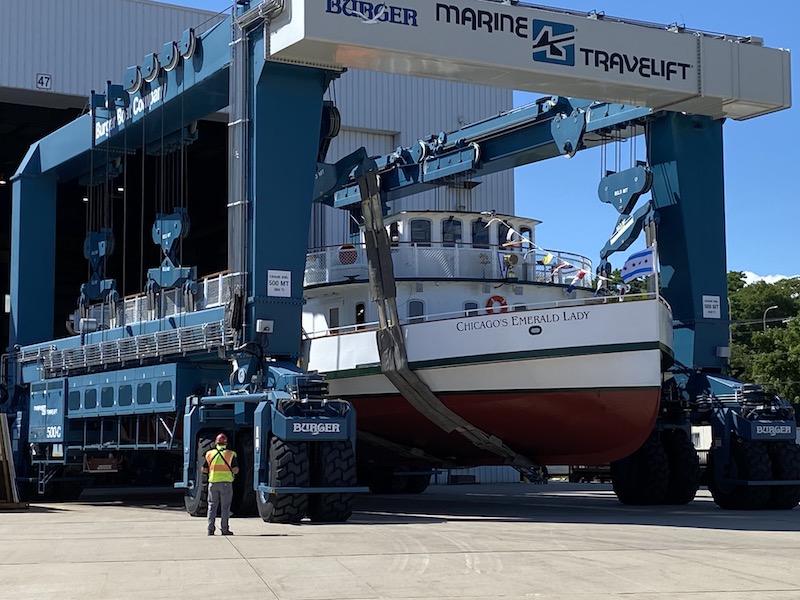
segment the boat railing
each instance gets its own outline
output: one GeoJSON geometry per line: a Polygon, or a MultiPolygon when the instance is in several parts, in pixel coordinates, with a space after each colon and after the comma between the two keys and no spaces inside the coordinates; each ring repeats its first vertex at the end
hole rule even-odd
{"type": "MultiPolygon", "coordinates": [[[[504,313],[515,313],[533,310],[608,304],[623,302],[631,302],[657,299],[669,307],[656,292],[645,292],[643,293],[605,296],[588,298],[576,298],[530,303],[509,304],[501,311],[497,308],[472,309],[452,311],[412,317],[401,320],[401,325],[413,325],[419,323],[480,316],[489,316],[504,313]]],[[[305,338],[314,338],[376,330],[380,327],[378,322],[371,322],[361,324],[344,326],[318,331],[304,332],[305,338]]]]}
{"type": "MultiPolygon", "coordinates": [[[[555,250],[518,248],[495,245],[449,244],[433,242],[419,243],[408,243],[396,242],[391,247],[395,277],[399,279],[414,278],[440,279],[493,280],[562,284],[585,288],[592,288],[592,263],[588,258],[572,253],[555,250]]],[[[366,281],[368,277],[366,249],[364,244],[345,244],[314,249],[307,254],[304,285],[309,286],[343,282],[366,281]]]]}
{"type": "MultiPolygon", "coordinates": [[[[84,316],[96,320],[100,326],[115,327],[127,326],[162,318],[166,318],[196,311],[225,305],[230,299],[233,291],[237,285],[244,285],[245,278],[243,273],[219,273],[200,279],[197,283],[197,294],[191,299],[185,296],[182,290],[177,288],[160,290],[156,295],[153,303],[146,293],[127,296],[114,306],[108,303],[91,305],[84,316]]],[[[73,317],[75,330],[80,316],[77,312],[73,317]]]]}

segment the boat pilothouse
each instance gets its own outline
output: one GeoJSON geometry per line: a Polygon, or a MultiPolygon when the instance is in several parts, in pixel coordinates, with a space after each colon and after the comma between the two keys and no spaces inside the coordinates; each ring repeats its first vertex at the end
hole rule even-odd
{"type": "MultiPolygon", "coordinates": [[[[535,243],[537,220],[486,213],[454,211],[404,211],[384,218],[390,241],[398,296],[398,311],[403,322],[413,323],[463,316],[527,310],[527,306],[592,296],[591,262],[587,258],[566,252],[542,250],[535,243]]],[[[378,320],[369,300],[366,251],[360,235],[356,240],[344,244],[311,250],[308,255],[304,281],[307,309],[304,313],[304,331],[311,337],[347,332],[378,320]]]]}
{"type": "MultiPolygon", "coordinates": [[[[658,412],[663,366],[672,360],[672,321],[670,307],[655,293],[621,297],[596,295],[590,260],[576,254],[540,248],[536,243],[537,220],[512,216],[460,211],[405,211],[383,218],[391,247],[398,313],[409,366],[446,408],[537,464],[596,464],[621,458],[636,450],[651,432],[658,412]]],[[[303,314],[307,368],[325,375],[332,394],[350,400],[359,412],[359,432],[389,444],[466,466],[504,464],[499,456],[435,425],[413,407],[385,375],[377,342],[378,308],[371,298],[366,251],[361,233],[338,245],[309,251],[304,280],[306,305],[303,314]]],[[[407,451],[403,460],[387,456],[384,466],[409,466],[407,451]]]]}

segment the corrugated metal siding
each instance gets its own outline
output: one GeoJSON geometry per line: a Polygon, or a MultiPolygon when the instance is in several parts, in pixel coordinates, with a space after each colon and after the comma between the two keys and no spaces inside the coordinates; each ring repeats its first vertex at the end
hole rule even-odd
{"type": "MultiPolygon", "coordinates": [[[[108,79],[121,83],[126,67],[140,62],[146,53],[160,51],[164,42],[178,38],[185,27],[194,26],[201,32],[213,22],[213,13],[140,0],[37,0],[13,1],[1,0],[0,6],[0,87],[35,91],[36,73],[46,73],[52,76],[52,90],[35,92],[42,95],[42,104],[59,93],[73,98],[58,97],[60,102],[68,101],[72,106],[83,106],[91,89],[104,90],[108,79]]],[[[333,144],[329,161],[364,145],[372,155],[387,153],[399,145],[411,145],[417,138],[456,129],[465,124],[491,116],[512,107],[512,92],[508,90],[388,74],[351,70],[336,81],[330,93],[342,113],[343,132],[333,144]]],[[[392,210],[435,208],[495,209],[503,213],[513,213],[513,172],[507,172],[487,177],[472,191],[441,189],[396,202],[392,210]]],[[[340,243],[344,219],[339,213],[312,225],[311,241],[316,245],[340,243]]]]}
{"type": "Polygon", "coordinates": [[[432,481],[435,484],[447,484],[451,476],[457,476],[461,475],[474,476],[474,483],[515,483],[521,481],[520,473],[512,467],[504,466],[485,466],[465,469],[449,469],[441,472],[435,475],[432,481]]]}
{"type": "MultiPolygon", "coordinates": [[[[371,155],[385,154],[400,145],[409,146],[417,139],[457,129],[462,126],[497,114],[512,107],[512,94],[511,90],[355,70],[350,70],[334,83],[330,95],[341,111],[343,131],[333,145],[328,157],[329,162],[363,145],[371,155]],[[392,143],[386,146],[391,135],[392,143]]],[[[482,178],[480,185],[469,191],[450,188],[442,188],[398,201],[390,208],[394,211],[420,209],[454,209],[458,207],[475,210],[494,209],[501,213],[514,214],[514,178],[512,170],[482,178]]],[[[315,223],[312,229],[312,245],[327,245],[341,242],[345,220],[331,211],[325,211],[325,224],[315,223]]]]}
{"type": "Polygon", "coordinates": [[[38,92],[42,94],[65,94],[87,98],[91,89],[105,90],[107,80],[122,82],[126,67],[140,62],[147,53],[160,51],[165,42],[179,39],[182,31],[188,27],[204,28],[199,26],[213,17],[213,13],[140,0],[1,0],[0,5],[0,87],[36,90],[35,79],[38,72],[52,75],[52,90],[38,92]]]}

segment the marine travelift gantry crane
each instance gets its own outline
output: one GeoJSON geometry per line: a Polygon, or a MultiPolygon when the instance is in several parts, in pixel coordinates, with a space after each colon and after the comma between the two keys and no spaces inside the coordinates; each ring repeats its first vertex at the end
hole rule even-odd
{"type": "MultiPolygon", "coordinates": [[[[690,414],[713,421],[720,448],[714,469],[721,505],[756,507],[751,478],[784,483],[787,505],[796,505],[800,467],[795,450],[781,450],[785,467],[766,477],[752,469],[758,439],[787,440],[794,437],[791,409],[722,378],[727,347],[722,150],[722,118],[744,119],[789,107],[789,53],[765,48],[754,38],[734,38],[489,0],[405,0],[392,4],[355,0],[239,2],[235,15],[198,37],[192,29],[127,71],[124,82],[90,98],[91,112],[33,145],[14,179],[11,336],[15,349],[8,371],[16,417],[16,455],[26,477],[44,491],[53,482],[72,490],[87,472],[120,468],[116,456],[134,457],[143,451],[171,453],[180,459],[188,511],[200,515],[205,501],[197,462],[215,429],[229,430],[247,464],[237,492],[240,511],[255,506],[266,520],[345,520],[350,514],[355,481],[355,422],[348,404],[326,398],[324,381],[299,370],[302,281],[311,203],[322,200],[346,207],[356,201],[387,201],[445,182],[454,175],[479,175],[558,155],[570,155],[616,131],[632,135],[647,129],[652,202],[634,213],[635,199],[648,190],[632,185],[645,167],[610,176],[606,185],[620,192],[609,198],[620,213],[617,234],[603,252],[603,259],[628,246],[645,225],[658,225],[663,294],[673,307],[678,375],[666,379],[660,428],[688,428],[690,414]],[[230,105],[230,151],[228,209],[228,271],[200,281],[174,250],[190,221],[180,206],[158,215],[152,232],[165,257],[160,267],[150,269],[143,296],[121,300],[103,267],[114,236],[102,227],[88,233],[84,250],[92,270],[73,323],[77,336],[52,341],[56,182],[80,177],[90,187],[117,175],[128,150],[181,147],[195,136],[194,121],[230,105]],[[327,146],[338,131],[338,112],[323,98],[330,82],[348,66],[594,98],[602,102],[546,99],[526,112],[512,112],[372,161],[362,149],[334,165],[323,164],[327,146]]],[[[658,500],[644,491],[651,447],[618,467],[619,498],[636,503],[658,500]]]]}

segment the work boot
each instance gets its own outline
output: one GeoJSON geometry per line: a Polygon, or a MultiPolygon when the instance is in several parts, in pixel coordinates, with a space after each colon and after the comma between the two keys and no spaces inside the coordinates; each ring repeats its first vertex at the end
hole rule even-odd
{"type": "Polygon", "coordinates": [[[222,531],[221,534],[221,535],[226,536],[232,536],[235,534],[231,531],[230,530],[226,531],[222,531]]]}

